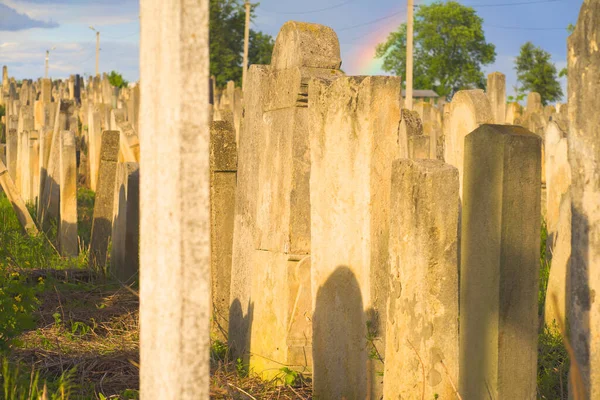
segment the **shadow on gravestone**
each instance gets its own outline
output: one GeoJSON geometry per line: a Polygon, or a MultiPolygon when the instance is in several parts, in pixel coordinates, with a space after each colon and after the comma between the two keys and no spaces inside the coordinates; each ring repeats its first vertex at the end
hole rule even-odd
{"type": "Polygon", "coordinates": [[[253,320],[254,303],[249,302],[247,306],[248,313],[244,316],[243,308],[239,299],[235,299],[230,306],[229,315],[229,332],[233,331],[238,333],[233,340],[230,336],[228,339],[228,346],[232,354],[242,359],[243,365],[247,366],[249,363],[249,353],[243,353],[250,348],[251,331],[253,320]]]}
{"type": "MultiPolygon", "coordinates": [[[[563,321],[568,319],[569,326],[563,329],[569,328],[568,337],[572,346],[576,349],[575,360],[571,360],[571,369],[572,378],[569,383],[569,392],[570,398],[576,399],[594,398],[589,395],[594,389],[594,382],[590,382],[593,364],[590,358],[591,346],[590,340],[592,333],[590,329],[590,315],[594,301],[594,292],[590,286],[590,261],[588,257],[590,240],[589,236],[590,226],[587,217],[581,213],[579,209],[572,206],[572,222],[571,253],[568,264],[570,266],[565,284],[565,290],[568,295],[566,299],[566,310],[567,316],[563,316],[563,321]]],[[[552,298],[545,301],[554,301],[552,298]]]]}
{"type": "Polygon", "coordinates": [[[356,343],[365,343],[367,337],[366,318],[363,308],[363,302],[359,284],[353,272],[347,266],[338,266],[317,293],[315,311],[313,317],[313,364],[315,373],[313,375],[313,393],[315,399],[367,399],[367,354],[365,350],[356,347],[356,343]]]}

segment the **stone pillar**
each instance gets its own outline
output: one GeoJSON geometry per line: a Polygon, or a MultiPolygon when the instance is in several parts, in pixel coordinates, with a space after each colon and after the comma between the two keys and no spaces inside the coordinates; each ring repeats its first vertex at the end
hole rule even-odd
{"type": "Polygon", "coordinates": [[[29,137],[29,169],[31,176],[30,182],[31,184],[30,192],[31,194],[31,200],[36,206],[39,198],[40,180],[40,172],[39,155],[40,151],[39,140],[39,132],[34,130],[30,132],[29,137]]]}
{"type": "Polygon", "coordinates": [[[462,196],[463,178],[463,166],[465,154],[464,149],[465,136],[474,130],[482,124],[492,123],[494,119],[489,101],[483,90],[461,90],[454,95],[451,104],[448,133],[445,137],[445,143],[444,156],[445,162],[458,168],[459,173],[460,191],[462,196]]]}
{"type": "Polygon", "coordinates": [[[102,134],[102,140],[98,181],[95,199],[90,245],[89,262],[90,268],[102,270],[105,267],[107,259],[107,251],[112,231],[112,225],[114,206],[114,195],[119,147],[119,135],[118,131],[104,131],[102,134]]]}
{"type": "Polygon", "coordinates": [[[139,162],[139,139],[131,124],[125,120],[124,111],[113,109],[111,112],[111,118],[110,123],[111,129],[116,130],[120,132],[121,154],[125,162],[139,162]]]}
{"type": "Polygon", "coordinates": [[[52,102],[52,83],[51,79],[42,79],[41,92],[40,100],[45,104],[48,104],[52,102]]]}
{"type": "Polygon", "coordinates": [[[534,113],[538,112],[543,113],[543,106],[541,101],[541,97],[540,93],[534,92],[532,92],[528,94],[527,99],[526,112],[529,113],[534,113]]]}
{"type": "Polygon", "coordinates": [[[420,135],[416,136],[409,137],[408,146],[409,154],[409,158],[414,159],[430,159],[430,136],[420,135]]]}
{"type": "Polygon", "coordinates": [[[520,119],[522,115],[522,106],[518,103],[514,102],[507,104],[505,123],[511,125],[516,124],[517,119],[520,119]]]}
{"type": "Polygon", "coordinates": [[[209,142],[208,97],[209,51],[208,34],[209,0],[146,0],[141,3],[141,83],[140,128],[142,141],[140,198],[141,202],[140,251],[141,282],[140,293],[140,353],[141,359],[140,380],[141,398],[148,399],[204,400],[209,398],[210,226],[209,195],[209,142]]]}
{"type": "Polygon", "coordinates": [[[458,238],[459,186],[457,169],[449,165],[436,160],[398,160],[393,163],[392,173],[390,243],[391,284],[387,310],[387,341],[385,359],[384,399],[419,399],[424,392],[424,399],[434,399],[436,394],[442,399],[452,399],[456,397],[452,384],[458,384],[458,292],[458,238]]]}
{"type": "Polygon", "coordinates": [[[59,236],[59,244],[61,255],[68,257],[76,257],[78,253],[77,209],[77,180],[76,151],[75,134],[71,131],[62,131],[60,138],[60,213],[59,236]]]}
{"type": "Polygon", "coordinates": [[[552,244],[553,240],[552,235],[556,232],[559,218],[559,210],[562,196],[569,191],[571,183],[571,172],[568,157],[568,143],[566,135],[556,122],[550,122],[546,130],[544,145],[545,160],[546,204],[546,219],[549,243],[552,244]]]}
{"type": "Polygon", "coordinates": [[[139,168],[128,175],[126,221],[127,228],[126,232],[125,243],[124,264],[130,273],[130,281],[135,278],[139,279],[139,259],[140,255],[139,251],[140,203],[139,187],[140,181],[139,179],[140,173],[139,168]]]}
{"type": "Polygon", "coordinates": [[[20,196],[19,192],[10,176],[6,167],[3,163],[0,163],[0,185],[2,189],[11,203],[14,210],[20,223],[23,228],[23,231],[32,236],[35,236],[39,234],[38,230],[24,202],[20,196]]]}
{"type": "Polygon", "coordinates": [[[422,120],[418,113],[418,112],[405,109],[401,109],[401,119],[398,134],[399,135],[398,140],[398,158],[412,158],[413,150],[414,147],[411,138],[423,135],[423,127],[422,120]]]}
{"type": "MultiPolygon", "coordinates": [[[[291,21],[283,25],[276,39],[271,65],[250,67],[245,95],[245,115],[240,136],[233,255],[230,316],[229,342],[237,358],[250,354],[250,367],[265,378],[271,378],[279,373],[280,364],[311,367],[311,323],[304,316],[311,313],[310,270],[310,252],[311,246],[309,184],[310,173],[308,83],[311,77],[322,77],[332,79],[341,75],[339,68],[341,61],[337,37],[332,29],[319,25],[291,21]]],[[[208,78],[201,83],[205,89],[208,78]]]]}
{"type": "Polygon", "coordinates": [[[487,91],[486,93],[489,100],[493,116],[493,123],[498,124],[504,124],[506,116],[506,79],[505,75],[499,72],[494,72],[489,74],[487,80],[487,91]]]}
{"type": "Polygon", "coordinates": [[[13,181],[13,183],[16,178],[17,170],[17,157],[19,145],[19,137],[16,129],[7,129],[7,140],[6,155],[9,175],[13,181]]]}
{"type": "Polygon", "coordinates": [[[313,79],[309,85],[311,177],[310,181],[311,253],[312,264],[313,324],[314,396],[323,399],[355,399],[380,398],[383,387],[381,375],[384,367],[380,360],[368,359],[366,355],[375,350],[380,354],[385,354],[385,315],[389,278],[388,252],[392,163],[399,154],[398,131],[401,115],[400,78],[372,76],[368,77],[341,77],[331,82],[313,79]],[[365,345],[367,336],[374,338],[373,347],[365,345]],[[337,301],[337,296],[347,297],[337,301]],[[354,309],[360,304],[362,309],[354,309]]]}
{"type": "Polygon", "coordinates": [[[96,191],[97,186],[101,141],[102,136],[101,123],[101,118],[100,113],[94,110],[90,104],[90,111],[88,114],[88,127],[89,145],[88,152],[90,167],[90,187],[92,191],[96,191]]]}
{"type": "Polygon", "coordinates": [[[600,129],[600,71],[598,67],[600,63],[600,49],[597,44],[600,43],[600,3],[596,0],[585,0],[582,5],[574,33],[568,39],[568,110],[570,125],[568,141],[572,180],[571,188],[572,206],[572,234],[570,311],[569,318],[571,343],[574,348],[576,361],[583,379],[584,393],[579,392],[581,398],[600,399],[600,310],[596,301],[600,292],[600,129]]]}
{"type": "Polygon", "coordinates": [[[234,220],[237,162],[236,132],[228,122],[217,121],[211,123],[210,128],[211,206],[211,292],[212,299],[211,336],[226,342],[229,319],[230,293],[234,220]]]}
{"type": "Polygon", "coordinates": [[[483,125],[465,137],[464,183],[462,201],[460,289],[460,379],[459,390],[464,399],[536,399],[536,389],[540,229],[541,219],[540,208],[541,138],[521,127],[502,125],[483,125]]]}
{"type": "Polygon", "coordinates": [[[40,176],[43,183],[43,190],[40,197],[40,203],[38,209],[38,215],[42,227],[46,230],[49,226],[50,219],[55,219],[59,218],[59,207],[60,191],[59,187],[60,177],[60,143],[61,131],[69,129],[68,122],[74,111],[74,106],[73,101],[61,100],[55,115],[54,127],[50,144],[48,162],[45,176],[40,176]]]}
{"type": "Polygon", "coordinates": [[[136,276],[138,271],[125,263],[127,249],[126,246],[126,239],[128,228],[129,217],[127,214],[129,200],[129,195],[128,191],[129,185],[129,177],[135,172],[139,170],[139,163],[126,162],[124,163],[119,163],[117,167],[115,188],[114,193],[114,208],[111,238],[112,242],[110,272],[119,282],[130,283],[136,276]]]}

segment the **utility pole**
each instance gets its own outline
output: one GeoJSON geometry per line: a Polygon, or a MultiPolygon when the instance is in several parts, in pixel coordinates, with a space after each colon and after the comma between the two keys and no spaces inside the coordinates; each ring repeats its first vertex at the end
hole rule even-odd
{"type": "Polygon", "coordinates": [[[52,51],[57,48],[55,47],[50,48],[52,49],[46,50],[45,65],[45,76],[46,80],[48,78],[49,70],[49,57],[50,51],[52,51]]]}
{"type": "Polygon", "coordinates": [[[413,29],[414,17],[413,15],[414,11],[413,0],[408,0],[407,11],[407,48],[406,71],[406,91],[405,106],[407,109],[412,110],[413,102],[413,29]]]}
{"type": "Polygon", "coordinates": [[[93,26],[88,27],[95,32],[96,32],[96,63],[95,68],[96,72],[96,76],[100,77],[99,68],[99,63],[100,43],[100,32],[96,30],[93,26]]]}
{"type": "Polygon", "coordinates": [[[245,87],[246,81],[248,62],[249,37],[250,23],[250,4],[249,0],[246,0],[245,3],[246,14],[245,15],[245,27],[244,46],[243,65],[242,85],[242,89],[245,87]]]}
{"type": "Polygon", "coordinates": [[[45,72],[44,76],[46,80],[48,78],[49,62],[49,50],[46,51],[45,64],[45,72]]]}

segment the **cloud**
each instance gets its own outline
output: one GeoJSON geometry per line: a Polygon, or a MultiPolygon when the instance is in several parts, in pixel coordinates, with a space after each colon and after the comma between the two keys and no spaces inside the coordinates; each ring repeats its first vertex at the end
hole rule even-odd
{"type": "Polygon", "coordinates": [[[17,31],[35,28],[55,28],[59,26],[56,22],[47,22],[31,18],[25,14],[21,13],[14,9],[0,3],[0,31],[17,31]]]}
{"type": "Polygon", "coordinates": [[[139,17],[139,1],[131,0],[104,0],[100,1],[94,0],[0,0],[0,4],[1,2],[33,19],[45,19],[49,18],[54,21],[58,21],[61,25],[70,24],[78,24],[98,26],[123,24],[137,21],[139,17]]]}

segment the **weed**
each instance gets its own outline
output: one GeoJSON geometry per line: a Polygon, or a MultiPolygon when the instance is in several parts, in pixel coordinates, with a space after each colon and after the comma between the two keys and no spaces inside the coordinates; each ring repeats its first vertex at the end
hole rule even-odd
{"type": "Polygon", "coordinates": [[[538,350],[538,363],[537,384],[538,398],[542,399],[563,400],[568,398],[568,384],[569,360],[568,354],[561,337],[558,327],[545,327],[544,331],[539,335],[538,350]]]}
{"type": "Polygon", "coordinates": [[[72,369],[61,374],[56,382],[40,382],[40,374],[33,369],[29,372],[22,371],[22,365],[10,363],[6,358],[2,358],[2,373],[0,377],[4,396],[3,400],[36,400],[40,399],[55,400],[67,400],[71,398],[72,391],[76,386],[73,381],[75,369],[72,369]]]}
{"type": "Polygon", "coordinates": [[[280,378],[285,385],[293,387],[298,385],[301,381],[302,376],[301,375],[298,371],[292,370],[287,367],[284,367],[280,369],[280,371],[282,373],[282,377],[280,378]]]}

